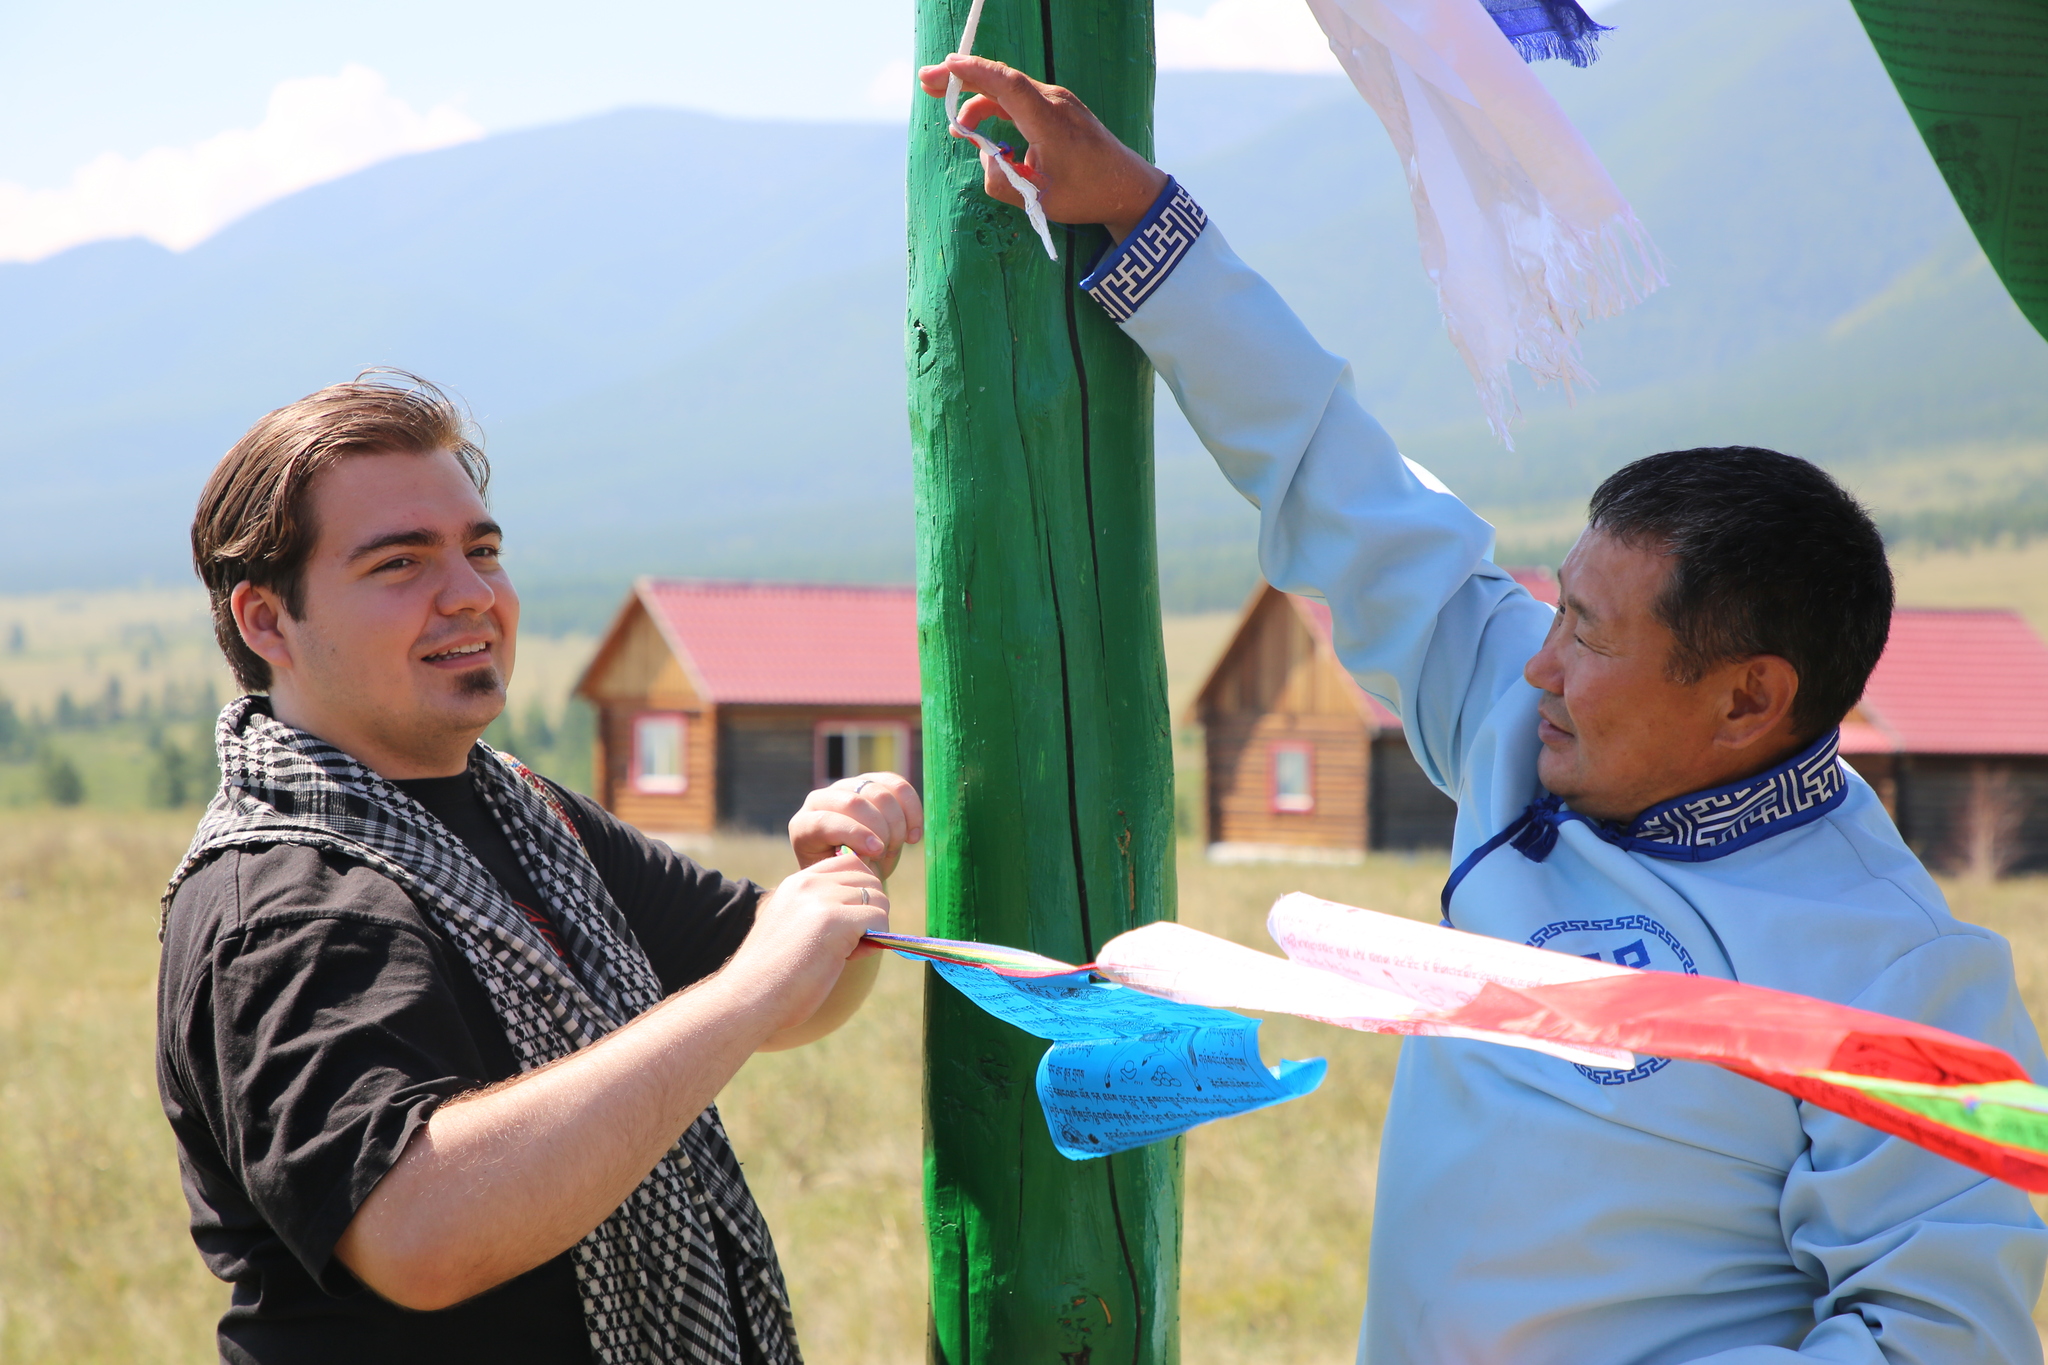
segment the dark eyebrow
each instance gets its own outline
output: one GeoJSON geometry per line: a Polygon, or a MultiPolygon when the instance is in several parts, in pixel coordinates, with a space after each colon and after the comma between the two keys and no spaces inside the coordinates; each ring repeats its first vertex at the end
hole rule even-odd
{"type": "Polygon", "coordinates": [[[349,554],[347,562],[352,563],[387,549],[401,547],[429,548],[443,544],[443,538],[436,532],[422,527],[408,530],[392,532],[365,542],[357,547],[349,554]]]}
{"type": "MultiPolygon", "coordinates": [[[[390,548],[432,548],[444,544],[444,539],[438,532],[425,528],[415,528],[388,533],[365,542],[354,549],[347,558],[347,562],[352,563],[390,548]]],[[[467,529],[465,539],[473,541],[492,536],[503,536],[502,528],[497,522],[486,519],[472,523],[467,529]]]]}

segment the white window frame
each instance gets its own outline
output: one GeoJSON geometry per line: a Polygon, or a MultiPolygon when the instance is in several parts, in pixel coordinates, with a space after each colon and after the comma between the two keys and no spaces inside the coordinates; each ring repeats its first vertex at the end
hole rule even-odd
{"type": "Polygon", "coordinates": [[[689,725],[688,715],[680,712],[647,710],[635,714],[632,720],[629,756],[629,784],[635,792],[653,795],[676,795],[688,791],[689,725]],[[649,774],[642,771],[643,729],[650,722],[673,723],[676,729],[677,757],[678,772],[674,774],[649,774]]]}
{"type": "MultiPolygon", "coordinates": [[[[836,780],[827,776],[827,739],[832,734],[889,734],[893,736],[900,765],[907,770],[910,759],[909,737],[910,727],[906,722],[867,718],[820,719],[814,726],[814,786],[821,788],[836,780]]],[[[855,775],[850,772],[841,777],[855,775]]]]}
{"type": "Polygon", "coordinates": [[[1269,794],[1270,808],[1275,814],[1312,814],[1315,809],[1315,747],[1311,741],[1275,740],[1269,744],[1269,794]],[[1300,794],[1283,794],[1280,789],[1280,758],[1283,753],[1301,755],[1303,762],[1305,791],[1300,794]]]}

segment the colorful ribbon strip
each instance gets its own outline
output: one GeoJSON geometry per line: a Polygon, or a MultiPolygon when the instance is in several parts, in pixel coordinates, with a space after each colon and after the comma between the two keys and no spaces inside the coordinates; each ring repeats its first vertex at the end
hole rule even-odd
{"type": "Polygon", "coordinates": [[[1274,957],[1173,923],[1148,925],[1105,943],[1095,963],[1078,966],[1001,946],[878,933],[870,938],[909,957],[930,960],[950,982],[989,1012],[1054,1043],[1038,1069],[1039,1094],[1058,1150],[1077,1159],[1119,1151],[1311,1092],[1323,1077],[1321,1059],[1266,1068],[1258,1061],[1257,1022],[1223,1007],[1292,1014],[1362,1031],[1476,1038],[1606,1067],[1631,1067],[1637,1053],[1718,1065],[2031,1191],[2048,1193],[2048,1089],[2031,1083],[2017,1061],[1999,1049],[1928,1026],[1745,983],[1621,967],[1328,902],[1297,893],[1275,903],[1267,928],[1286,956],[1274,957]]]}
{"type": "Polygon", "coordinates": [[[1063,963],[1020,949],[982,943],[876,932],[866,935],[867,940],[911,958],[983,968],[1005,978],[1031,978],[1069,975],[1089,970],[1093,964],[1076,965],[1063,963]]]}

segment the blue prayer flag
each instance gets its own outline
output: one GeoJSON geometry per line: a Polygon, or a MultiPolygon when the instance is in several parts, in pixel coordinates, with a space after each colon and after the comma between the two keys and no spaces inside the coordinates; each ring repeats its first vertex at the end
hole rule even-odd
{"type": "Polygon", "coordinates": [[[1053,1044],[1038,1065],[1037,1089],[1055,1147],[1070,1159],[1080,1160],[1127,1150],[1184,1133],[1194,1126],[1302,1097],[1318,1088],[1328,1068],[1323,1058],[1284,1062],[1272,1069],[1261,1063],[1257,1040],[1260,1021],[1228,1011],[1166,1000],[1111,983],[1096,981],[1085,971],[1043,978],[1006,977],[986,968],[935,960],[930,965],[983,1010],[1053,1044]]]}

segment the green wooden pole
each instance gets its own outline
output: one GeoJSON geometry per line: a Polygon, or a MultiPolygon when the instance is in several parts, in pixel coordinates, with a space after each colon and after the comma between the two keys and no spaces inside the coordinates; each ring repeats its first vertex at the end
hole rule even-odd
{"type": "MultiPolygon", "coordinates": [[[[1075,286],[1107,239],[1099,228],[1053,229],[1063,259],[1050,262],[1022,213],[986,199],[972,149],[947,135],[939,101],[921,98],[913,117],[909,165],[911,425],[915,444],[931,933],[1027,947],[1067,961],[1086,961],[1115,933],[1174,914],[1172,768],[1157,587],[1151,447],[1152,372],[1141,354],[1075,286]]],[[[1172,1365],[1178,1354],[1181,1143],[1077,1163],[1054,1151],[1035,1092],[1036,1063],[1047,1045],[983,1014],[931,973],[926,993],[926,1210],[931,1261],[930,1359],[947,1364],[1172,1365]]],[[[975,50],[1076,91],[1128,145],[1150,154],[1153,69],[1151,0],[988,0],[975,50]]],[[[968,0],[918,0],[918,60],[940,61],[958,43],[968,0]]],[[[1022,147],[1013,129],[990,134],[1022,147]]]]}

